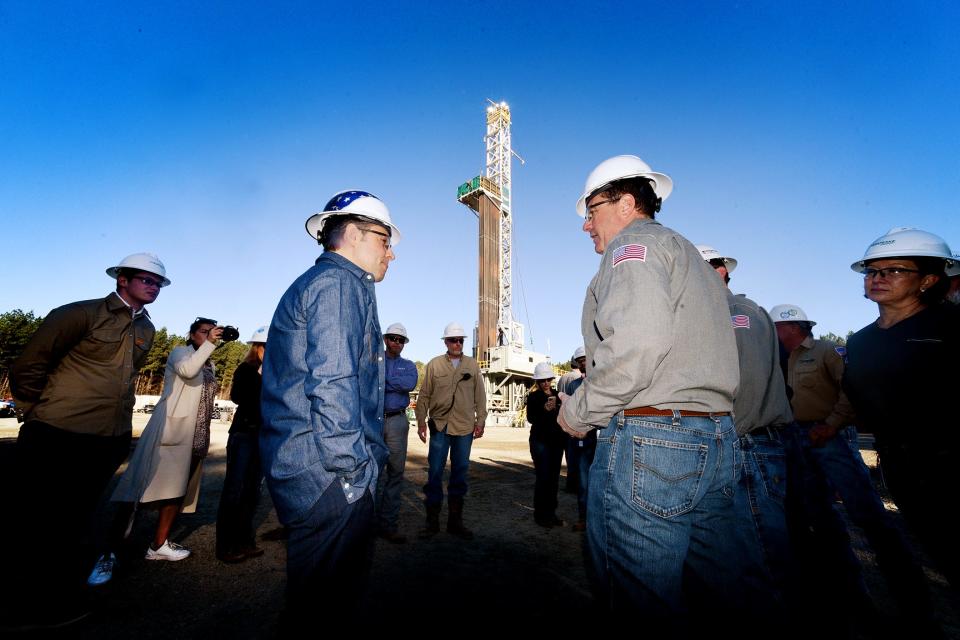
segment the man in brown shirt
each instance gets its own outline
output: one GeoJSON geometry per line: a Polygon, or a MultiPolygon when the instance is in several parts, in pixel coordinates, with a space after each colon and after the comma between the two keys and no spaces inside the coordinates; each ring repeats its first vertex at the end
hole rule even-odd
{"type": "Polygon", "coordinates": [[[920,566],[887,513],[860,454],[853,410],[841,388],[846,349],[832,342],[812,338],[812,328],[816,323],[809,320],[803,310],[795,305],[785,304],[773,307],[770,312],[780,341],[789,355],[786,383],[793,391],[791,402],[798,427],[799,457],[802,462],[802,514],[790,514],[800,520],[790,525],[800,554],[799,565],[808,568],[818,590],[840,588],[839,598],[823,598],[823,602],[835,602],[842,612],[873,618],[876,614],[863,579],[859,562],[851,550],[849,535],[833,504],[833,497],[839,492],[850,519],[863,530],[876,554],[878,564],[902,610],[912,612],[929,607],[928,591],[920,566]],[[812,529],[816,540],[816,553],[804,534],[812,529]],[[803,557],[824,551],[829,557],[803,557]],[[835,573],[832,580],[823,576],[835,573]]]}
{"type": "Polygon", "coordinates": [[[428,426],[430,434],[428,458],[429,465],[428,480],[424,488],[426,512],[426,524],[422,535],[427,538],[439,532],[439,515],[443,499],[442,478],[449,451],[451,471],[448,483],[448,518],[447,531],[464,539],[472,539],[473,533],[463,525],[462,516],[465,495],[467,491],[467,476],[469,457],[473,439],[482,437],[487,413],[485,389],[477,361],[463,354],[465,332],[459,324],[450,322],[445,329],[443,337],[447,352],[432,359],[426,366],[416,408],[419,438],[426,444],[428,426]]]}
{"type": "Polygon", "coordinates": [[[11,369],[11,387],[19,407],[23,407],[26,421],[19,431],[16,453],[16,482],[13,512],[4,528],[13,541],[12,569],[3,582],[17,586],[15,611],[23,629],[58,627],[77,621],[89,614],[80,601],[80,587],[90,568],[84,561],[81,545],[102,492],[130,450],[135,379],[153,343],[154,328],[144,307],[156,299],[162,287],[169,285],[164,266],[155,255],[142,253],[126,257],[120,264],[105,271],[116,280],[116,290],[105,298],[76,302],[51,310],[11,369]]]}

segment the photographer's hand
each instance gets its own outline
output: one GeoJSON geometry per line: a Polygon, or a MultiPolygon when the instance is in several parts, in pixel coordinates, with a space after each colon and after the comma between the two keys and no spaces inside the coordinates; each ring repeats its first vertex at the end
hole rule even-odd
{"type": "Polygon", "coordinates": [[[216,344],[220,339],[222,335],[223,331],[223,327],[215,327],[210,329],[206,336],[206,341],[216,344]]]}

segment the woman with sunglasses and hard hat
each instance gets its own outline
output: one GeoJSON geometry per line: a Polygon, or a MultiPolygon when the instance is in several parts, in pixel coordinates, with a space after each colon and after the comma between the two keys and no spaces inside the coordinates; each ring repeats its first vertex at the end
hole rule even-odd
{"type": "Polygon", "coordinates": [[[260,406],[262,383],[262,367],[267,340],[268,326],[261,326],[253,334],[248,342],[250,346],[247,355],[234,371],[229,398],[238,406],[229,431],[225,477],[218,510],[216,532],[216,554],[218,559],[227,563],[236,563],[263,555],[263,550],[256,546],[253,519],[259,502],[262,479],[259,446],[259,434],[262,421],[260,406]]]}
{"type": "Polygon", "coordinates": [[[199,317],[190,325],[187,344],[174,348],[167,359],[162,395],[131,456],[129,464],[110,500],[121,503],[116,515],[110,537],[112,549],[100,557],[88,579],[90,586],[103,584],[112,578],[116,558],[115,551],[131,531],[138,506],[146,506],[159,512],[154,538],[145,555],[146,560],[179,561],[187,558],[191,553],[189,549],[169,540],[169,533],[178,513],[194,513],[197,507],[202,463],[207,454],[215,399],[219,387],[210,358],[223,332],[215,320],[199,317]]]}
{"type": "Polygon", "coordinates": [[[960,587],[957,570],[956,530],[945,524],[945,512],[955,500],[956,455],[960,450],[960,422],[950,404],[957,389],[957,368],[960,363],[960,314],[955,306],[943,302],[949,286],[945,270],[953,267],[955,261],[946,242],[934,234],[911,228],[895,228],[869,245],[863,257],[850,267],[863,275],[864,296],[878,305],[879,318],[849,338],[843,387],[857,413],[859,426],[874,434],[884,479],[907,523],[955,587],[960,587]]]}
{"type": "Polygon", "coordinates": [[[535,467],[534,518],[537,524],[548,528],[558,526],[563,526],[564,522],[556,515],[558,486],[562,459],[568,437],[562,430],[557,421],[561,403],[558,393],[552,386],[555,375],[552,365],[548,362],[541,362],[535,366],[533,377],[535,385],[528,395],[527,402],[527,419],[531,424],[529,443],[531,455],[535,467]]]}

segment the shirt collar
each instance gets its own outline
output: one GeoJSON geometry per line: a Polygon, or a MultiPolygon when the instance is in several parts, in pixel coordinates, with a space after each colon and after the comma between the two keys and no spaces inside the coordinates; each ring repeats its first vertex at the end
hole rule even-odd
{"type": "Polygon", "coordinates": [[[353,273],[357,278],[370,283],[372,286],[375,282],[372,274],[366,271],[348,259],[334,251],[324,251],[318,258],[315,264],[319,264],[322,261],[330,261],[353,273]]]}
{"type": "Polygon", "coordinates": [[[141,315],[151,318],[145,306],[140,308],[139,310],[133,310],[131,306],[115,291],[106,297],[107,308],[111,311],[116,311],[125,308],[132,311],[132,316],[135,318],[141,315]]]}

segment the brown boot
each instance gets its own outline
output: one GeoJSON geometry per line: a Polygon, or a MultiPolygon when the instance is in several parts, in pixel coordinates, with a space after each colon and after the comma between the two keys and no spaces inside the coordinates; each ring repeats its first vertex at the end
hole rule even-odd
{"type": "Polygon", "coordinates": [[[448,515],[447,532],[465,540],[472,540],[474,536],[471,530],[467,529],[463,524],[463,506],[464,502],[463,498],[450,498],[448,501],[448,515]]]}
{"type": "Polygon", "coordinates": [[[421,538],[429,538],[437,534],[440,530],[439,517],[441,508],[440,504],[433,505],[429,504],[426,504],[426,516],[425,527],[420,531],[419,536],[421,538]]]}

